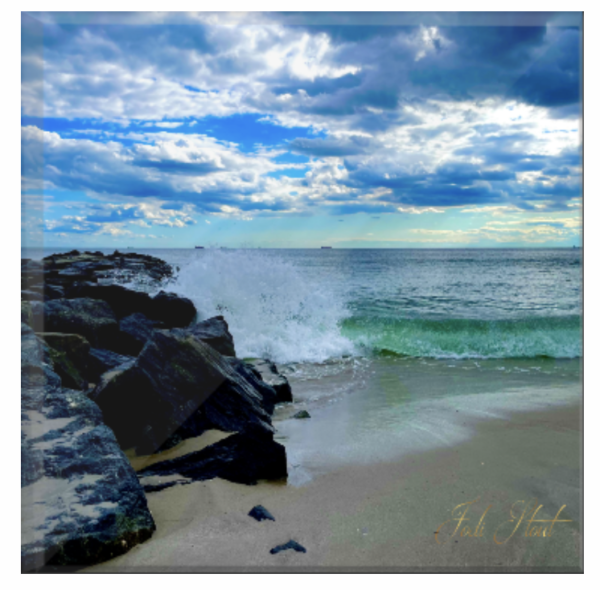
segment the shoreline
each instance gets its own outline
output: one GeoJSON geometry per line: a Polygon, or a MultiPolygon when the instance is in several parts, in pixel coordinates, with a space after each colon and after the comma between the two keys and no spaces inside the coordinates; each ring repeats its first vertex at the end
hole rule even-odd
{"type": "Polygon", "coordinates": [[[85,572],[297,571],[429,571],[581,571],[581,402],[564,407],[515,413],[508,419],[483,420],[474,425],[474,434],[468,441],[437,449],[409,454],[395,461],[345,467],[320,476],[301,487],[262,482],[252,487],[217,479],[174,487],[148,494],[148,504],[158,527],[152,538],[118,558],[78,571],[85,572]],[[493,541],[493,533],[510,518],[510,506],[519,501],[527,502],[537,497],[543,507],[536,515],[550,520],[566,504],[559,517],[573,522],[558,522],[550,537],[525,536],[525,523],[502,546],[493,541]],[[453,507],[477,499],[471,506],[473,521],[478,522],[489,504],[481,537],[455,536],[443,544],[436,543],[434,532],[452,516],[453,507]],[[307,554],[288,551],[272,556],[268,550],[293,538],[307,548],[307,554]],[[246,515],[255,504],[262,504],[274,515],[276,522],[256,522],[246,515]]]}

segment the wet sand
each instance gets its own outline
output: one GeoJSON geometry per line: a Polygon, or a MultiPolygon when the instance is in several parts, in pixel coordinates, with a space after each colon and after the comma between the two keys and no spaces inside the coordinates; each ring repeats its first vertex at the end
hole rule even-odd
{"type": "Polygon", "coordinates": [[[582,571],[581,529],[581,405],[573,404],[556,409],[511,414],[510,418],[481,421],[474,426],[474,434],[467,442],[407,455],[395,461],[346,466],[320,476],[299,488],[271,482],[247,487],[218,479],[177,486],[147,495],[158,529],[150,540],[122,556],[82,571],[92,572],[319,571],[582,571]],[[268,550],[293,538],[308,550],[305,554],[288,550],[272,556],[268,550]],[[263,504],[277,520],[256,522],[246,514],[257,504],[263,504]],[[533,518],[547,520],[556,518],[570,522],[543,523],[528,522],[535,511],[534,498],[543,506],[533,518]],[[468,506],[468,511],[457,530],[457,521],[450,521],[468,506]],[[458,504],[472,503],[452,512],[458,504]],[[519,521],[525,507],[526,515],[519,521]]]}

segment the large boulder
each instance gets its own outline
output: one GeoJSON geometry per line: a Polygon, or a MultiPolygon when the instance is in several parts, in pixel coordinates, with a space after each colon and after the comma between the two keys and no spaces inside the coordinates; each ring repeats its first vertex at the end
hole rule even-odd
{"type": "Polygon", "coordinates": [[[95,299],[105,301],[110,307],[117,318],[122,318],[136,312],[146,314],[150,314],[153,303],[151,297],[145,292],[131,290],[117,284],[99,285],[84,283],[72,289],[70,293],[71,297],[95,299]]]}
{"type": "Polygon", "coordinates": [[[245,432],[232,435],[201,450],[174,459],[156,463],[138,472],[138,476],[146,492],[156,491],[179,484],[184,484],[218,477],[237,483],[252,485],[263,479],[282,479],[287,477],[287,464],[285,447],[273,440],[273,435],[260,430],[251,429],[245,432]],[[182,476],[180,478],[168,479],[174,475],[182,476]]]}
{"type": "Polygon", "coordinates": [[[120,333],[120,352],[128,355],[137,356],[144,346],[147,341],[152,338],[155,329],[163,327],[162,323],[150,319],[142,313],[135,313],[123,318],[119,323],[120,333]]]}
{"type": "Polygon", "coordinates": [[[227,323],[223,316],[216,316],[209,319],[199,322],[193,324],[189,327],[185,329],[195,336],[195,337],[209,345],[223,355],[235,357],[236,356],[233,338],[229,331],[227,323]]]}
{"type": "Polygon", "coordinates": [[[37,334],[48,346],[48,351],[54,370],[61,378],[63,385],[69,388],[81,390],[86,390],[88,386],[87,375],[88,375],[89,357],[90,346],[88,341],[80,335],[74,334],[67,334],[47,332],[37,334]]]}
{"type": "Polygon", "coordinates": [[[149,315],[153,319],[163,322],[164,326],[168,328],[179,327],[187,327],[196,318],[197,312],[193,303],[190,299],[169,292],[161,291],[152,298],[152,307],[149,315]]]}
{"type": "Polygon", "coordinates": [[[118,367],[135,360],[133,357],[119,354],[109,350],[101,349],[91,348],[89,352],[88,367],[88,377],[90,381],[97,384],[102,376],[107,372],[118,367]]]}
{"type": "Polygon", "coordinates": [[[83,566],[98,563],[123,553],[151,536],[155,528],[143,490],[129,462],[120,449],[112,431],[102,423],[102,414],[98,407],[81,392],[63,388],[59,378],[45,361],[44,346],[28,326],[22,324],[21,467],[21,571],[31,571],[50,566],[83,566]]]}
{"type": "Polygon", "coordinates": [[[86,338],[93,347],[112,349],[118,342],[118,324],[115,316],[109,305],[104,301],[83,298],[79,299],[57,299],[49,301],[44,304],[44,331],[78,334],[86,338]]]}
{"type": "Polygon", "coordinates": [[[44,286],[44,296],[45,300],[65,298],[65,289],[63,286],[46,283],[44,286]]]}
{"type": "Polygon", "coordinates": [[[276,393],[276,404],[289,402],[293,402],[293,397],[291,387],[288,380],[284,375],[280,374],[276,366],[272,361],[265,359],[257,359],[249,362],[253,369],[258,372],[261,379],[272,387],[276,393]]]}
{"type": "Polygon", "coordinates": [[[123,448],[136,447],[139,453],[147,453],[171,446],[183,439],[196,436],[208,429],[213,428],[228,432],[241,431],[254,427],[267,433],[273,433],[271,422],[275,393],[273,389],[258,380],[240,360],[225,357],[190,333],[158,330],[146,345],[132,366],[96,388],[92,396],[102,410],[106,424],[112,428],[123,448]]]}

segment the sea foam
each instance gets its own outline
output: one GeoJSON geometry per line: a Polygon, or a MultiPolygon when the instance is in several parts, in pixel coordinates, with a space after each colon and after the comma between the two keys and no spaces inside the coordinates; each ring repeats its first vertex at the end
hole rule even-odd
{"type": "Polygon", "coordinates": [[[329,286],[326,280],[312,279],[288,260],[254,250],[226,250],[208,249],[201,252],[190,261],[182,265],[175,282],[168,288],[193,300],[201,319],[217,315],[224,315],[235,341],[236,352],[239,357],[265,357],[277,362],[321,362],[327,359],[355,354],[353,342],[341,335],[341,324],[350,314],[342,297],[329,286]]]}

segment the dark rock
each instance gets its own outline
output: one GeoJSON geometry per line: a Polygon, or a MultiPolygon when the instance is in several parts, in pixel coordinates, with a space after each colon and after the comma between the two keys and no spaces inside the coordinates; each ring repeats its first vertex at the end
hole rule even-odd
{"type": "Polygon", "coordinates": [[[97,388],[102,389],[110,382],[129,369],[134,365],[135,361],[135,357],[128,357],[119,355],[121,359],[126,359],[120,364],[110,368],[101,375],[97,380],[97,388]]]}
{"type": "Polygon", "coordinates": [[[135,356],[139,354],[146,342],[153,336],[155,329],[163,327],[161,323],[148,319],[143,313],[135,313],[124,318],[119,322],[119,326],[121,334],[120,343],[120,351],[124,354],[135,356]]]}
{"type": "Polygon", "coordinates": [[[134,281],[155,287],[173,275],[173,267],[162,260],[149,256],[132,253],[115,253],[106,257],[99,252],[74,252],[66,254],[60,254],[49,256],[34,266],[29,262],[22,262],[22,288],[28,291],[32,285],[45,281],[44,287],[63,289],[63,293],[56,293],[49,289],[45,299],[64,298],[96,298],[108,301],[119,318],[138,312],[148,313],[150,297],[138,294],[138,299],[133,301],[132,291],[121,286],[119,290],[112,288],[107,291],[92,293],[89,289],[95,287],[113,287],[109,283],[120,283],[134,281]]]}
{"type": "Polygon", "coordinates": [[[44,282],[45,274],[45,270],[42,264],[38,261],[30,261],[21,267],[21,290],[27,290],[34,286],[38,286],[44,282]]]}
{"type": "Polygon", "coordinates": [[[148,294],[143,292],[131,290],[117,284],[103,285],[84,284],[72,290],[70,296],[79,298],[83,297],[105,301],[111,308],[117,318],[122,318],[134,313],[140,313],[148,315],[151,311],[152,304],[152,300],[148,294]]]}
{"type": "Polygon", "coordinates": [[[48,345],[50,358],[55,372],[61,377],[62,382],[65,387],[81,390],[86,390],[88,386],[87,376],[88,372],[90,346],[88,341],[80,335],[73,334],[51,333],[39,333],[38,336],[48,345]]]}
{"type": "Polygon", "coordinates": [[[269,360],[265,359],[260,359],[249,362],[260,375],[261,379],[271,386],[275,390],[276,394],[275,404],[293,402],[292,390],[288,380],[284,375],[280,374],[275,364],[269,360]]]}
{"type": "Polygon", "coordinates": [[[111,351],[102,349],[91,348],[89,352],[88,369],[88,379],[94,383],[98,383],[102,375],[109,371],[125,364],[129,362],[133,363],[135,359],[132,357],[121,355],[111,351]]]}
{"type": "Polygon", "coordinates": [[[21,301],[21,322],[26,324],[30,326],[33,322],[33,315],[31,305],[28,301],[21,301]]]}
{"type": "Polygon", "coordinates": [[[22,403],[28,389],[40,387],[51,381],[56,381],[60,386],[60,379],[51,370],[48,364],[48,359],[44,357],[44,352],[43,343],[37,338],[32,330],[28,325],[21,323],[21,371],[22,403]]]}
{"type": "Polygon", "coordinates": [[[84,298],[76,299],[58,299],[49,301],[44,304],[45,331],[78,334],[86,338],[93,347],[112,349],[118,341],[118,325],[115,317],[109,305],[103,301],[84,298]]]}
{"type": "Polygon", "coordinates": [[[45,284],[44,287],[44,296],[46,300],[65,298],[65,289],[59,285],[45,284]]]}
{"type": "Polygon", "coordinates": [[[168,293],[164,291],[160,291],[152,300],[152,307],[151,311],[148,315],[153,319],[163,322],[166,328],[181,327],[179,328],[187,327],[196,317],[197,313],[194,305],[192,301],[186,298],[173,293],[168,293]]]}
{"type": "Polygon", "coordinates": [[[262,405],[266,412],[270,415],[274,413],[276,395],[275,391],[272,387],[262,380],[261,375],[249,364],[237,358],[229,358],[228,361],[230,365],[235,371],[240,376],[248,382],[255,390],[259,392],[262,398],[262,405]]]}
{"type": "Polygon", "coordinates": [[[29,290],[21,290],[21,301],[42,301],[44,298],[43,294],[38,291],[35,291],[31,289],[29,290]]]}
{"type": "Polygon", "coordinates": [[[84,281],[94,281],[94,277],[93,273],[91,269],[85,266],[74,264],[69,267],[61,270],[57,274],[57,278],[62,279],[66,279],[84,281]]]}
{"type": "Polygon", "coordinates": [[[270,550],[270,554],[276,554],[282,551],[292,549],[298,552],[306,553],[308,551],[304,547],[295,541],[291,540],[286,543],[275,547],[270,550]]]}
{"type": "Polygon", "coordinates": [[[216,316],[209,319],[195,323],[185,329],[196,337],[212,347],[220,353],[226,356],[235,356],[235,350],[233,338],[229,331],[227,323],[223,316],[216,316]]]}
{"type": "Polygon", "coordinates": [[[144,493],[130,464],[121,451],[113,433],[103,424],[100,409],[81,392],[63,389],[59,377],[46,365],[43,345],[28,326],[22,324],[22,355],[21,512],[21,571],[34,571],[46,566],[79,566],[90,565],[115,557],[151,536],[155,528],[144,493]]]}
{"type": "Polygon", "coordinates": [[[273,480],[287,478],[287,464],[285,447],[273,440],[273,435],[256,428],[250,428],[245,432],[234,434],[199,451],[174,459],[153,464],[137,473],[146,491],[155,491],[181,483],[177,481],[173,481],[154,483],[150,478],[156,479],[171,475],[179,475],[194,481],[208,480],[217,477],[237,483],[253,485],[261,479],[273,480]]]}
{"type": "Polygon", "coordinates": [[[257,505],[250,511],[248,515],[258,521],[269,520],[275,521],[275,519],[270,512],[261,505],[257,505]]]}
{"type": "Polygon", "coordinates": [[[29,317],[30,321],[27,323],[37,332],[43,332],[45,325],[44,315],[45,303],[38,301],[31,301],[28,308],[30,312],[29,317]]]}
{"type": "Polygon", "coordinates": [[[242,361],[223,356],[211,347],[190,334],[175,333],[159,330],[148,342],[131,368],[121,373],[94,391],[92,397],[102,409],[105,421],[113,430],[123,448],[137,447],[138,452],[148,453],[173,445],[183,439],[199,435],[207,429],[214,428],[227,432],[242,431],[253,425],[267,433],[273,433],[269,408],[273,407],[274,391],[264,383],[260,392],[247,380],[242,361]]]}
{"type": "Polygon", "coordinates": [[[310,414],[305,410],[301,410],[292,416],[293,418],[298,419],[304,419],[311,418],[310,414]]]}

